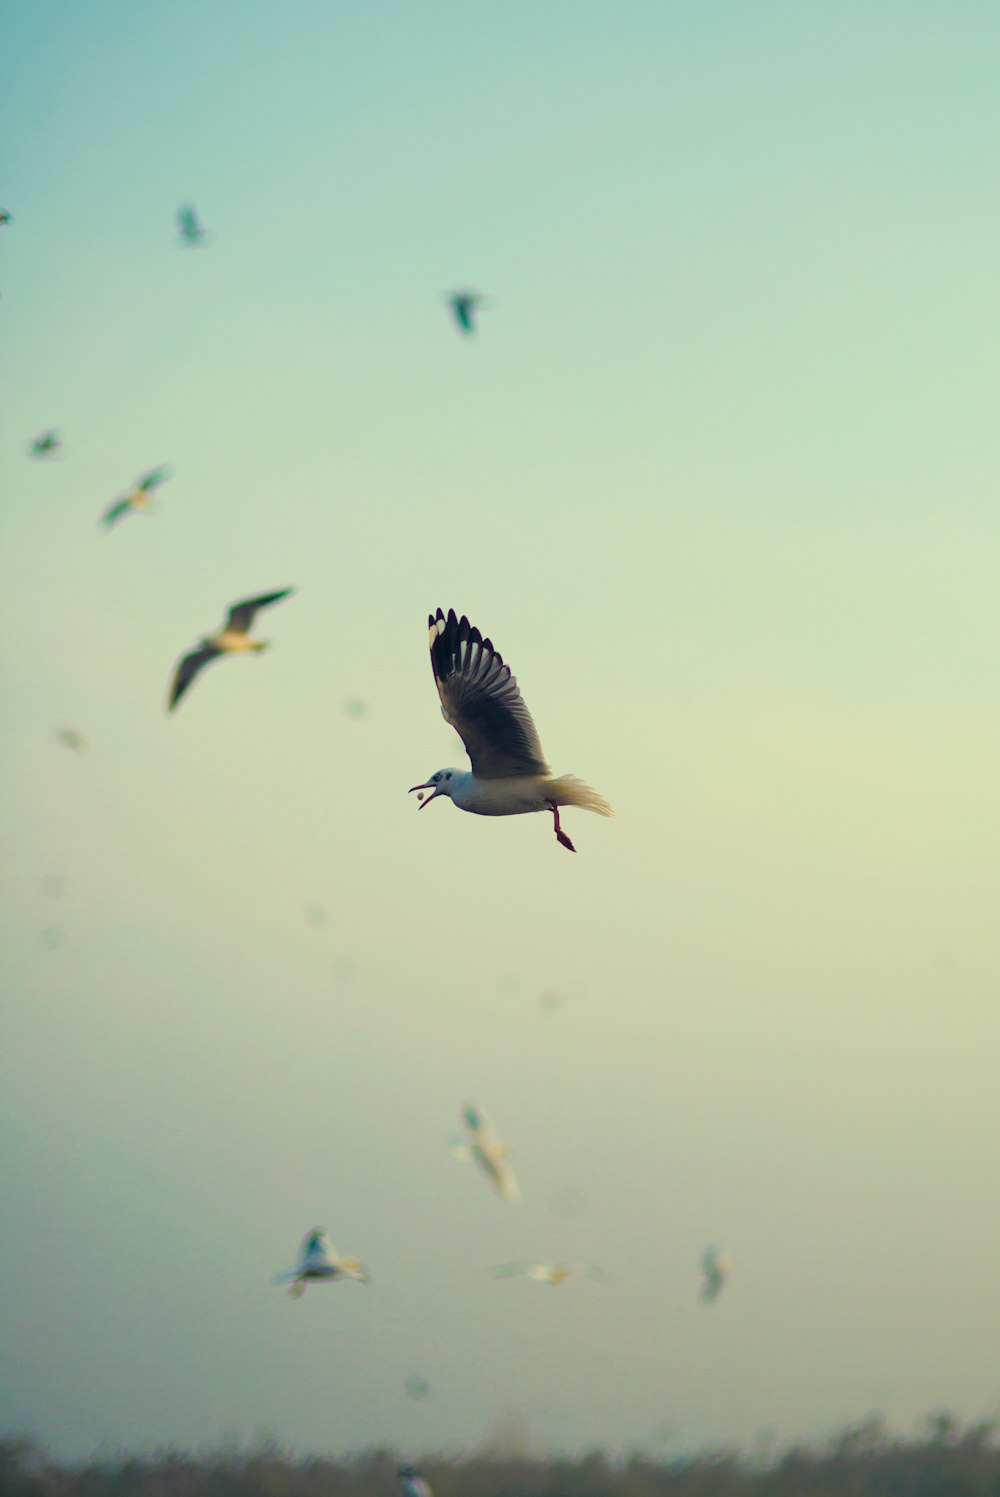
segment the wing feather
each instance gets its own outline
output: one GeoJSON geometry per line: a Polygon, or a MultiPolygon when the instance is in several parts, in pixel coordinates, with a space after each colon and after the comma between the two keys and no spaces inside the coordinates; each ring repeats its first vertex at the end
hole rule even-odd
{"type": "Polygon", "coordinates": [[[257,611],[283,599],[293,592],[293,588],[288,588],[241,601],[231,605],[225,625],[226,630],[238,633],[247,633],[251,627],[257,611]]]}
{"type": "Polygon", "coordinates": [[[446,617],[440,608],[428,618],[432,667],[445,719],[457,730],[465,745],[475,774],[482,779],[527,775],[547,775],[549,771],[533,721],[510,670],[492,644],[464,615],[459,620],[451,609],[446,617]]]}
{"type": "Polygon", "coordinates": [[[183,657],[178,663],[172,686],[168,703],[168,712],[173,710],[201,670],[220,655],[220,651],[214,647],[202,646],[183,657]]]}

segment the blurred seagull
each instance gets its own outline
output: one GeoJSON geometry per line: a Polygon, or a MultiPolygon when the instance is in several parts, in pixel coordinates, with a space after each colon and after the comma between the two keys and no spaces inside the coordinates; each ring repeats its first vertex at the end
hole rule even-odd
{"type": "Polygon", "coordinates": [[[110,505],[101,518],[106,527],[111,528],[123,517],[131,512],[149,511],[151,504],[151,493],[170,477],[169,467],[163,466],[146,474],[136,482],[130,492],[110,505]]]}
{"type": "Polygon", "coordinates": [[[410,791],[433,791],[426,799],[421,793],[422,810],[440,795],[449,796],[460,809],[487,817],[551,811],[558,843],[575,853],[575,847],[560,825],[559,806],[576,806],[610,817],[613,813],[606,799],[571,774],[553,778],[545,760],[536,729],[511,672],[493,646],[466,618],[439,609],[428,618],[431,663],[444,717],[460,734],[472,764],[472,773],[454,768],[438,770],[427,781],[412,787],[410,791]]]}
{"type": "Polygon", "coordinates": [[[398,1466],[397,1475],[399,1497],[433,1497],[432,1489],[427,1481],[414,1466],[407,1464],[398,1466]]]}
{"type": "Polygon", "coordinates": [[[562,1285],[571,1276],[584,1276],[598,1281],[607,1282],[608,1276],[604,1270],[586,1265],[578,1265],[558,1263],[513,1263],[502,1265],[497,1265],[492,1271],[495,1277],[506,1277],[523,1276],[539,1283],[554,1286],[562,1285]]]}
{"type": "Polygon", "coordinates": [[[478,308],[486,304],[486,298],[474,291],[457,291],[449,294],[447,301],[460,332],[467,337],[477,331],[475,319],[478,308]]]}
{"type": "Polygon", "coordinates": [[[168,711],[172,711],[200,671],[207,665],[224,654],[262,651],[268,647],[268,641],[251,640],[248,633],[258,610],[277,603],[294,591],[291,587],[231,604],[225,623],[216,635],[204,637],[198,647],[179,660],[169,696],[168,711]]]}
{"type": "Polygon", "coordinates": [[[37,437],[31,444],[29,448],[29,455],[38,458],[45,458],[54,455],[62,445],[56,430],[50,430],[37,437]]]}
{"type": "Polygon", "coordinates": [[[69,726],[63,726],[55,729],[55,737],[60,744],[79,755],[85,752],[88,747],[88,743],[84,735],[77,730],[69,726]]]}
{"type": "Polygon", "coordinates": [[[729,1257],[721,1253],[717,1247],[709,1246],[703,1253],[701,1261],[703,1280],[701,1291],[701,1298],[704,1303],[711,1304],[717,1300],[731,1273],[734,1265],[729,1257]]]}
{"type": "Polygon", "coordinates": [[[274,1283],[292,1282],[289,1292],[291,1297],[300,1297],[304,1292],[308,1281],[335,1281],[349,1278],[366,1285],[369,1281],[368,1272],[358,1260],[341,1256],[336,1252],[324,1230],[317,1228],[310,1232],[303,1241],[300,1252],[300,1260],[297,1266],[276,1276],[274,1283]]]}
{"type": "Polygon", "coordinates": [[[191,205],[184,205],[176,212],[179,235],[183,245],[198,245],[204,242],[206,233],[199,220],[195,208],[191,205]]]}
{"type": "Polygon", "coordinates": [[[491,1123],[481,1110],[469,1104],[463,1111],[463,1118],[468,1136],[468,1142],[459,1142],[454,1145],[452,1151],[456,1158],[477,1163],[502,1197],[510,1202],[520,1199],[518,1183],[508,1162],[506,1148],[497,1138],[491,1123]]]}
{"type": "Polygon", "coordinates": [[[11,223],[13,220],[13,216],[9,211],[0,209],[0,225],[5,225],[11,223]]]}

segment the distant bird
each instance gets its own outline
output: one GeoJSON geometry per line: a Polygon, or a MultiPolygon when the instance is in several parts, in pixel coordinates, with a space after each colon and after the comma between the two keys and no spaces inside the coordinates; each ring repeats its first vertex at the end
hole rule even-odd
{"type": "Polygon", "coordinates": [[[512,1263],[503,1265],[497,1265],[492,1271],[495,1277],[509,1277],[522,1276],[542,1284],[557,1286],[564,1283],[572,1276],[582,1276],[606,1283],[608,1276],[605,1271],[594,1266],[557,1263],[512,1263]]]}
{"type": "Polygon", "coordinates": [[[430,1396],[431,1386],[427,1379],[418,1374],[412,1374],[405,1380],[404,1387],[407,1395],[415,1400],[422,1400],[430,1396]]]}
{"type": "Polygon", "coordinates": [[[397,1478],[399,1497],[433,1497],[432,1489],[427,1481],[418,1471],[415,1467],[409,1464],[399,1465],[397,1472],[397,1478]]]}
{"type": "Polygon", "coordinates": [[[29,446],[29,455],[36,458],[46,458],[52,456],[58,451],[62,444],[55,430],[50,430],[38,436],[29,446]]]}
{"type": "Polygon", "coordinates": [[[702,1253],[701,1266],[703,1279],[701,1291],[701,1298],[704,1303],[711,1304],[717,1300],[731,1273],[734,1265],[728,1256],[720,1253],[718,1247],[710,1246],[702,1253]]]}
{"type": "Polygon", "coordinates": [[[268,647],[268,642],[249,639],[249,632],[257,612],[280,601],[291,594],[295,589],[287,588],[275,592],[243,600],[231,605],[225,623],[216,635],[204,637],[198,647],[179,660],[169,695],[168,711],[172,711],[202,669],[223,654],[259,652],[268,647]]]}
{"type": "Polygon", "coordinates": [[[169,467],[163,466],[157,469],[152,470],[137,481],[126,495],[112,503],[102,516],[102,522],[109,529],[126,515],[133,512],[148,511],[151,507],[151,496],[158,487],[170,477],[169,467]]]}
{"type": "Polygon", "coordinates": [[[343,706],[345,714],[357,720],[359,720],[366,715],[369,709],[366,702],[362,698],[353,697],[345,700],[343,706]]]}
{"type": "Polygon", "coordinates": [[[475,318],[479,308],[486,304],[486,298],[478,293],[466,290],[453,292],[446,298],[460,332],[467,337],[477,331],[475,318]]]}
{"type": "Polygon", "coordinates": [[[440,770],[408,792],[432,790],[426,800],[421,793],[422,810],[440,795],[449,796],[459,809],[488,817],[551,811],[554,817],[554,832],[559,843],[575,853],[575,847],[560,825],[559,806],[576,806],[610,817],[613,813],[606,799],[571,774],[553,778],[545,760],[536,729],[510,670],[492,644],[466,618],[439,610],[428,618],[432,668],[444,718],[459,732],[472,764],[472,773],[453,768],[440,770]]]}
{"type": "Polygon", "coordinates": [[[6,210],[0,209],[0,225],[5,225],[13,222],[13,216],[6,210]]]}
{"type": "Polygon", "coordinates": [[[289,1292],[291,1297],[298,1298],[303,1294],[308,1282],[336,1281],[342,1279],[349,1279],[366,1284],[370,1281],[368,1272],[358,1260],[339,1255],[323,1229],[317,1227],[304,1238],[300,1251],[300,1260],[296,1267],[275,1276],[274,1283],[292,1282],[289,1292]]]}
{"type": "Polygon", "coordinates": [[[206,237],[206,232],[200,222],[195,208],[191,205],[184,205],[177,211],[177,221],[179,235],[183,244],[188,245],[198,245],[203,243],[206,237]]]}
{"type": "Polygon", "coordinates": [[[463,1121],[467,1130],[468,1142],[455,1142],[452,1151],[456,1158],[473,1161],[479,1166],[501,1196],[508,1201],[516,1201],[521,1197],[517,1181],[507,1159],[507,1149],[497,1138],[492,1125],[484,1113],[472,1104],[463,1109],[463,1121]]]}
{"type": "Polygon", "coordinates": [[[67,748],[79,755],[85,752],[89,746],[87,741],[83,734],[71,727],[65,726],[54,729],[54,737],[62,746],[67,748]]]}

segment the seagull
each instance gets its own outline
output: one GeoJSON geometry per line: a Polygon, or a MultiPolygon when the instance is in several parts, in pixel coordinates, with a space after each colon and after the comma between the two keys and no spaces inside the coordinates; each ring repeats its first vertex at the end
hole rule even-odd
{"type": "Polygon", "coordinates": [[[466,336],[473,334],[476,330],[475,316],[479,307],[485,304],[486,298],[474,291],[457,291],[450,294],[447,300],[460,332],[466,336]]]}
{"type": "Polygon", "coordinates": [[[358,1260],[341,1256],[332,1245],[324,1229],[316,1228],[304,1238],[300,1252],[300,1260],[297,1266],[276,1276],[274,1283],[291,1282],[289,1295],[295,1299],[303,1295],[308,1281],[336,1281],[342,1279],[352,1279],[366,1285],[369,1281],[368,1272],[358,1260]]]}
{"type": "Polygon", "coordinates": [[[574,1275],[587,1277],[598,1281],[607,1282],[608,1276],[605,1271],[597,1267],[560,1263],[511,1263],[494,1267],[492,1271],[495,1277],[509,1277],[522,1276],[542,1284],[557,1286],[566,1282],[568,1278],[574,1275]]]}
{"type": "Polygon", "coordinates": [[[711,1304],[717,1300],[731,1273],[734,1265],[728,1256],[720,1253],[718,1247],[710,1246],[702,1254],[701,1265],[703,1278],[701,1298],[704,1303],[711,1304]]]}
{"type": "Polygon", "coordinates": [[[200,223],[196,210],[192,205],[184,205],[177,212],[178,231],[182,242],[186,245],[198,245],[204,242],[207,233],[200,223]]]}
{"type": "Polygon", "coordinates": [[[44,458],[52,456],[62,445],[56,430],[49,430],[36,438],[29,447],[29,455],[33,457],[44,458]]]}
{"type": "Polygon", "coordinates": [[[407,1464],[398,1466],[397,1473],[399,1497],[433,1497],[432,1489],[427,1481],[414,1466],[407,1464]]]}
{"type": "Polygon", "coordinates": [[[219,656],[231,653],[258,652],[266,649],[269,642],[249,639],[249,632],[257,611],[280,601],[294,591],[291,587],[231,604],[225,623],[217,634],[204,637],[198,647],[179,660],[171,688],[167,710],[172,711],[200,671],[219,656]]]}
{"type": "Polygon", "coordinates": [[[481,1110],[470,1104],[463,1109],[463,1119],[468,1135],[468,1143],[458,1143],[453,1146],[453,1154],[460,1159],[473,1161],[478,1164],[501,1196],[508,1201],[517,1201],[521,1196],[516,1178],[507,1160],[507,1149],[497,1138],[491,1123],[481,1110]]]}
{"type": "Polygon", "coordinates": [[[84,735],[77,730],[69,726],[63,726],[55,729],[55,737],[60,744],[79,755],[85,752],[88,747],[88,743],[84,735]]]}
{"type": "Polygon", "coordinates": [[[151,493],[171,476],[169,467],[163,466],[149,472],[135,482],[130,492],[110,505],[102,517],[102,522],[109,529],[128,513],[149,510],[151,506],[151,493]]]}
{"type": "Polygon", "coordinates": [[[13,220],[13,216],[9,211],[0,209],[0,225],[5,225],[11,223],[13,220]]]}
{"type": "Polygon", "coordinates": [[[439,610],[428,618],[432,668],[444,718],[459,732],[473,766],[471,773],[454,768],[442,769],[407,792],[432,790],[430,796],[419,795],[422,810],[440,795],[448,796],[460,809],[482,815],[497,816],[552,811],[557,842],[572,852],[577,850],[560,825],[559,806],[576,806],[610,817],[613,813],[606,799],[571,774],[553,778],[545,760],[535,725],[518,689],[516,680],[493,645],[465,618],[439,610]]]}

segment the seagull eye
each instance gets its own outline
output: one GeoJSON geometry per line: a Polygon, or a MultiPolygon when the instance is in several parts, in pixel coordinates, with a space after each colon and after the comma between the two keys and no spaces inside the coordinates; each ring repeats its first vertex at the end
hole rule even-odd
{"type": "Polygon", "coordinates": [[[445,777],[448,781],[452,776],[451,777],[451,772],[448,772],[445,777]]]}

